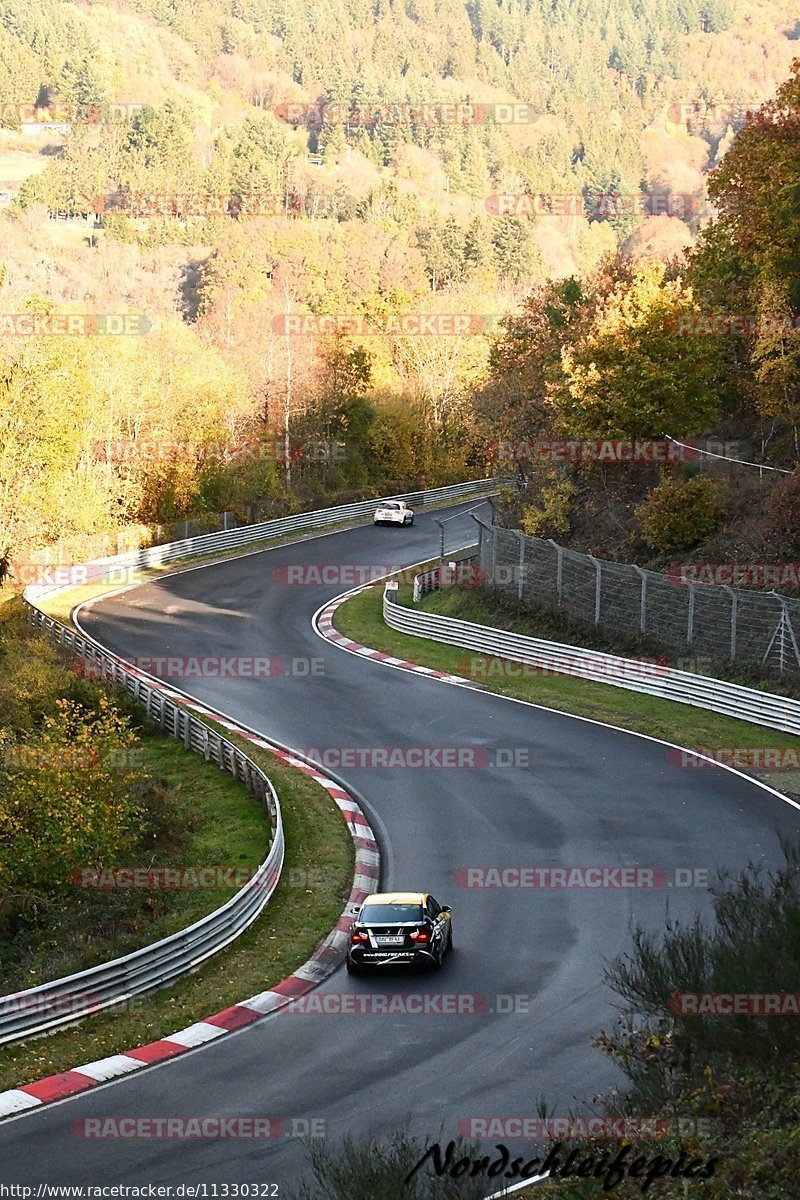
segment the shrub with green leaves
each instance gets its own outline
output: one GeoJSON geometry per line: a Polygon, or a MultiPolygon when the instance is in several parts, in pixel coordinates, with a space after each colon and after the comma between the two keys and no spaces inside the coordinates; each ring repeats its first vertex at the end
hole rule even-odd
{"type": "Polygon", "coordinates": [[[644,536],[648,543],[666,554],[688,550],[706,541],[718,528],[723,515],[714,484],[708,479],[701,476],[683,478],[673,474],[666,474],[635,512],[641,523],[644,536]]]}
{"type": "Polygon", "coordinates": [[[794,546],[800,546],[800,470],[797,470],[782,478],[772,491],[766,505],[766,512],[769,530],[785,538],[794,546]]]}
{"type": "Polygon", "coordinates": [[[562,480],[542,489],[540,504],[527,506],[523,511],[521,521],[522,531],[528,535],[543,537],[561,536],[566,537],[570,532],[570,519],[573,503],[578,490],[570,480],[562,480]]]}
{"type": "Polygon", "coordinates": [[[115,865],[140,837],[145,816],[140,796],[145,774],[134,753],[137,739],[126,718],[113,707],[107,697],[100,697],[96,710],[89,710],[72,700],[58,700],[55,715],[45,717],[40,731],[24,741],[0,737],[0,892],[52,893],[68,887],[70,873],[87,867],[115,865]]]}

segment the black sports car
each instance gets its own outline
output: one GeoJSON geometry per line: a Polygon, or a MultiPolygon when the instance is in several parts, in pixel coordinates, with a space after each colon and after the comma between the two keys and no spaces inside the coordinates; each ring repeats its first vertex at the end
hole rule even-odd
{"type": "Polygon", "coordinates": [[[428,893],[403,892],[399,893],[377,893],[367,896],[362,905],[354,910],[355,918],[350,930],[346,964],[348,973],[355,973],[364,968],[391,965],[425,965],[441,968],[446,951],[452,947],[452,923],[450,906],[441,905],[428,893]]]}

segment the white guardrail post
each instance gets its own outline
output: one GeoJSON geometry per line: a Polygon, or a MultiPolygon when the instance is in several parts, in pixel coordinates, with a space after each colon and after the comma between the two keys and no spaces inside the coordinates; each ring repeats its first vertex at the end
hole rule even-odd
{"type": "MultiPolygon", "coordinates": [[[[35,602],[85,581],[120,581],[119,570],[130,580],[131,569],[167,564],[176,560],[230,549],[304,529],[317,529],[374,512],[375,499],[204,535],[98,560],[70,570],[69,580],[27,585],[22,595],[31,625],[42,630],[62,649],[88,662],[102,677],[126,688],[147,710],[164,731],[242,781],[265,804],[270,816],[272,834],[268,855],[246,883],[226,904],[187,928],[132,953],[98,966],[24,991],[0,997],[0,1045],[46,1033],[145,992],[161,987],[189,972],[234,940],[258,917],[279,884],[284,856],[284,834],[278,797],[267,775],[237,747],[163,694],[158,681],[46,615],[35,602]]],[[[424,505],[497,490],[494,479],[484,479],[397,497],[424,505]]]]}

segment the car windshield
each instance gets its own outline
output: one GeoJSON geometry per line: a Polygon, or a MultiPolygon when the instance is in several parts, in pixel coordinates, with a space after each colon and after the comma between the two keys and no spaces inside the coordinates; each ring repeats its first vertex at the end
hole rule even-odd
{"type": "Polygon", "coordinates": [[[362,907],[358,919],[359,924],[392,924],[421,921],[422,917],[422,908],[420,903],[373,903],[362,907]]]}
{"type": "Polygon", "coordinates": [[[387,502],[382,505],[383,508],[396,510],[400,508],[400,505],[395,502],[387,502]]]}

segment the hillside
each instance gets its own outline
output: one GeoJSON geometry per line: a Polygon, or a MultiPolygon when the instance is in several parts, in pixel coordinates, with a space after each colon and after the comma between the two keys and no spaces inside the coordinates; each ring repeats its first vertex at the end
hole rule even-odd
{"type": "MultiPolygon", "coordinates": [[[[524,318],[530,297],[553,281],[607,274],[607,264],[681,259],[719,210],[706,182],[745,130],[746,112],[771,97],[790,71],[800,27],[787,1],[642,0],[633,16],[628,5],[597,0],[556,4],[430,0],[286,4],[263,0],[114,4],[5,1],[0,19],[0,315],[6,314],[0,344],[6,375],[0,412],[0,541],[20,546],[125,523],[152,522],[226,509],[280,511],[312,497],[454,479],[487,468],[486,446],[504,433],[504,417],[482,398],[498,389],[504,317],[524,318]],[[152,330],[143,338],[20,337],[18,313],[34,311],[144,315],[152,330]],[[254,441],[273,447],[288,428],[302,444],[346,443],[344,459],[286,465],[278,452],[210,459],[186,446],[254,441]],[[435,330],[465,319],[469,336],[381,334],[389,318],[426,314],[435,330]],[[161,446],[158,456],[115,459],[107,447],[126,442],[161,446]],[[286,334],[292,320],[303,314],[334,324],[305,326],[303,337],[286,334]],[[372,326],[365,337],[352,337],[343,321],[356,317],[372,326]],[[80,415],[66,438],[59,432],[69,405],[80,415]]],[[[763,420],[779,418],[779,441],[791,406],[758,406],[756,369],[728,354],[724,385],[683,430],[764,440],[763,420]]],[[[718,302],[712,280],[695,284],[718,302]]]]}

